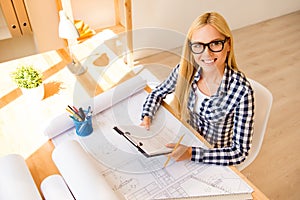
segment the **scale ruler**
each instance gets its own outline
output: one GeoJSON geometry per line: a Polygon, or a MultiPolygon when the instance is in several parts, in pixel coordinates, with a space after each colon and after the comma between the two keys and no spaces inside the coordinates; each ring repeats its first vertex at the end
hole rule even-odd
{"type": "MultiPolygon", "coordinates": [[[[252,193],[240,193],[236,194],[228,194],[212,195],[204,196],[192,197],[174,198],[166,198],[169,200],[178,200],[182,199],[195,200],[228,200],[252,200],[253,198],[251,194],[252,193]]],[[[162,200],[164,199],[159,199],[162,200]]]]}

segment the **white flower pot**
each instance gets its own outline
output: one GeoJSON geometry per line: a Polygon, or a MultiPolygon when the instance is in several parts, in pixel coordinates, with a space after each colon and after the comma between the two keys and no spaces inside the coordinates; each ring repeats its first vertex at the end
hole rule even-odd
{"type": "Polygon", "coordinates": [[[25,98],[33,101],[39,101],[43,99],[44,97],[44,86],[42,83],[39,87],[27,89],[28,88],[21,88],[23,94],[25,98]]]}

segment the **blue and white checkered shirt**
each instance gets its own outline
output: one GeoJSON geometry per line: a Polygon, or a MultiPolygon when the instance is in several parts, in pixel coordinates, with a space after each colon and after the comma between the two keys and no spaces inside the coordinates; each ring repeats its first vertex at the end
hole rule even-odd
{"type": "MultiPolygon", "coordinates": [[[[222,81],[217,92],[209,98],[205,98],[202,103],[199,110],[193,111],[197,98],[195,91],[197,88],[197,82],[201,76],[201,69],[195,74],[189,97],[188,106],[190,114],[190,120],[187,122],[200,133],[213,147],[212,149],[205,149],[198,147],[192,147],[192,161],[209,164],[226,165],[235,165],[244,161],[247,156],[251,146],[253,130],[254,106],[254,94],[250,84],[241,72],[233,70],[226,65],[222,81]]],[[[179,66],[178,64],[170,74],[168,78],[153,90],[147,97],[143,107],[142,117],[147,116],[152,118],[155,114],[166,95],[174,92],[178,76],[179,66]]]]}

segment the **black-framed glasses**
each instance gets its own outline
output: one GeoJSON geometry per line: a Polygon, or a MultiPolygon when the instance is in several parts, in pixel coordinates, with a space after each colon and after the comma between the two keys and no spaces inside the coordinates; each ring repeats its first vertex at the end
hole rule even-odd
{"type": "Polygon", "coordinates": [[[199,42],[191,43],[189,44],[191,51],[195,54],[199,54],[203,53],[206,47],[208,47],[210,51],[215,52],[221,52],[223,50],[225,42],[229,39],[227,37],[223,40],[217,40],[207,43],[203,43],[199,42]]]}

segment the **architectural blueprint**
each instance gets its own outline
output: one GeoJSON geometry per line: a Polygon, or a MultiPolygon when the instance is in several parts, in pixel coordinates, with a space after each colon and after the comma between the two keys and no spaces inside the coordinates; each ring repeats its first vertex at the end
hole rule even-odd
{"type": "MultiPolygon", "coordinates": [[[[229,194],[247,194],[251,196],[252,188],[232,170],[228,167],[201,164],[188,161],[177,162],[171,161],[167,167],[163,168],[164,163],[168,157],[164,156],[159,156],[151,158],[147,158],[139,152],[121,136],[116,133],[113,129],[114,126],[121,126],[131,124],[139,126],[141,109],[147,93],[143,91],[133,95],[110,108],[94,116],[93,123],[94,133],[86,137],[75,137],[74,130],[70,130],[61,137],[78,140],[86,151],[97,161],[97,168],[115,192],[120,193],[126,199],[132,200],[149,199],[172,199],[206,196],[224,195],[229,194]]],[[[149,138],[154,137],[160,137],[163,142],[167,143],[172,142],[176,142],[181,135],[185,134],[182,144],[193,146],[199,146],[206,148],[202,142],[187,128],[183,125],[170,113],[162,106],[158,111],[149,132],[149,138]]],[[[145,135],[139,135],[139,133],[131,133],[139,137],[145,137],[145,135]]]]}

